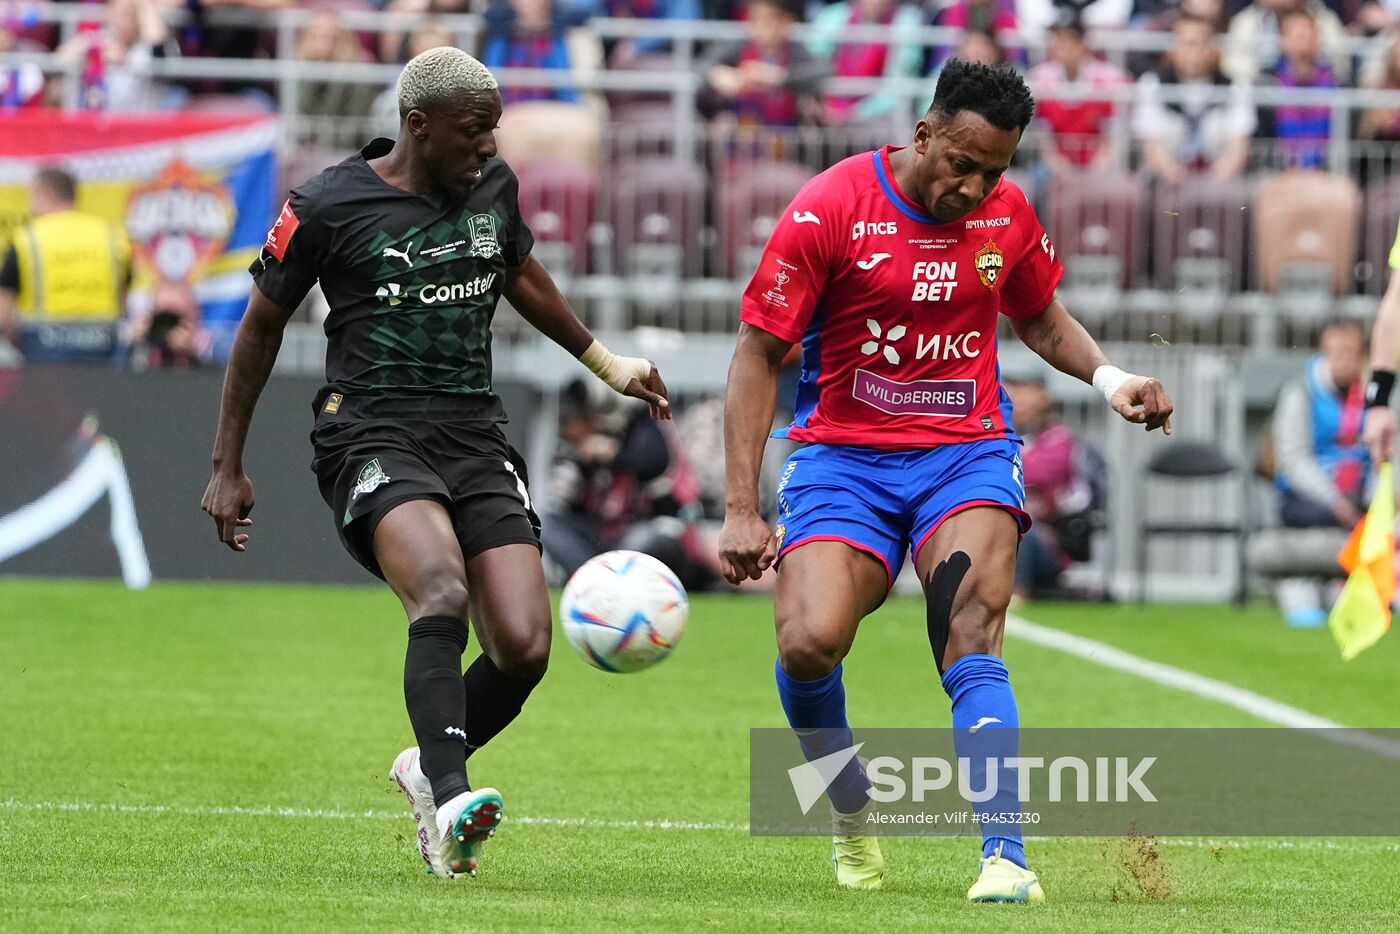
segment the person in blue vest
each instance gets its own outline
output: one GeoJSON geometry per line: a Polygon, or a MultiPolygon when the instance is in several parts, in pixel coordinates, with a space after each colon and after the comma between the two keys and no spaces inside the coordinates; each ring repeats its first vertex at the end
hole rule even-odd
{"type": "MultiPolygon", "coordinates": [[[[1371,457],[1362,436],[1366,411],[1366,375],[1369,342],[1362,324],[1355,320],[1335,320],[1323,329],[1318,354],[1309,359],[1302,378],[1283,387],[1273,417],[1275,483],[1280,495],[1280,520],[1286,528],[1353,528],[1364,514],[1366,492],[1371,471],[1371,457]]],[[[1319,582],[1295,579],[1280,581],[1278,596],[1287,621],[1294,626],[1323,625],[1326,617],[1319,582]]]]}

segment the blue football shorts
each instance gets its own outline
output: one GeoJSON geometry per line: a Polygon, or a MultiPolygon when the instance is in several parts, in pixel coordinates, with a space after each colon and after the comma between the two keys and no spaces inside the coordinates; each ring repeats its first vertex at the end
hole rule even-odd
{"type": "Polygon", "coordinates": [[[809,541],[839,541],[876,556],[885,565],[891,587],[909,548],[917,561],[919,549],[947,518],[968,508],[990,505],[1004,508],[1016,518],[1023,535],[1032,523],[1024,508],[1025,497],[1019,443],[1004,438],[904,451],[891,451],[844,445],[811,444],[798,449],[785,463],[777,489],[779,557],[809,541]]]}

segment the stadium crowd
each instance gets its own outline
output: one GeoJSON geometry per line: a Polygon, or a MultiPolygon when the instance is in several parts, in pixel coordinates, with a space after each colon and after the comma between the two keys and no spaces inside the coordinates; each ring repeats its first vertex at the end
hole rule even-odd
{"type": "MultiPolygon", "coordinates": [[[[1094,136],[1113,111],[1101,102],[1075,103],[1065,87],[1110,88],[1138,82],[1137,135],[1154,141],[1181,135],[1209,161],[1254,132],[1297,142],[1300,163],[1315,159],[1309,141],[1327,134],[1327,106],[1280,107],[1270,122],[1255,120],[1246,93],[1222,112],[1158,102],[1159,86],[1201,84],[1314,88],[1400,88],[1400,3],[1390,0],[932,0],[921,3],[872,0],[539,0],[337,0],[305,5],[282,0],[116,0],[71,5],[92,8],[68,36],[31,1],[0,2],[0,51],[52,52],[81,65],[77,99],[83,108],[117,111],[165,110],[210,106],[209,95],[238,94],[250,106],[275,106],[276,87],[258,82],[201,80],[159,82],[150,74],[153,59],[181,56],[251,59],[277,57],[273,31],[206,15],[226,7],[266,13],[303,6],[313,12],[295,41],[294,58],[307,62],[400,63],[425,48],[460,42],[439,15],[475,12],[483,15],[475,51],[488,66],[573,71],[655,67],[664,39],[602,39],[588,27],[594,17],[682,20],[743,20],[746,40],[716,43],[697,64],[706,81],[705,112],[770,126],[859,123],[889,113],[896,98],[885,91],[859,96],[821,93],[826,78],[913,78],[935,76],[948,56],[1007,62],[1027,70],[1042,101],[1040,117],[1054,133],[1094,136]],[[1133,53],[1121,69],[1095,56],[1094,37],[1121,30],[1171,35],[1167,54],[1133,53]],[[418,16],[420,25],[411,31],[355,32],[344,23],[347,12],[374,9],[418,16]],[[953,44],[925,46],[908,38],[919,25],[947,27],[962,37],[953,44]],[[888,26],[888,41],[843,38],[849,26],[888,26]],[[1366,54],[1348,54],[1341,41],[1347,35],[1380,38],[1366,54]],[[1044,58],[1032,63],[1022,40],[1048,34],[1044,58]],[[793,38],[793,26],[806,21],[814,27],[803,42],[793,38]],[[165,13],[189,12],[176,26],[165,13]]],[[[27,62],[7,66],[0,75],[0,108],[56,105],[62,98],[62,80],[27,62]]],[[[302,112],[340,116],[367,115],[374,99],[361,85],[311,82],[300,90],[302,112]]],[[[1354,129],[1361,138],[1400,140],[1400,110],[1366,112],[1354,129]]],[[[551,88],[510,87],[505,102],[546,99],[579,102],[580,89],[564,84],[551,88]]],[[[1098,149],[1058,154],[1076,166],[1092,162],[1098,149]]],[[[1170,176],[1176,170],[1159,154],[1150,158],[1154,169],[1170,176]]],[[[1239,159],[1211,164],[1221,172],[1239,159]]]]}

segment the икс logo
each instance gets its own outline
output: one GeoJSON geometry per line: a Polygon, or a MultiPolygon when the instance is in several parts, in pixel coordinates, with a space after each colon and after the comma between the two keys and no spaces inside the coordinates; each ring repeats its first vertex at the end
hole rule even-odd
{"type": "Polygon", "coordinates": [[[887,342],[883,347],[883,356],[891,364],[898,365],[901,361],[899,353],[892,345],[906,334],[907,327],[901,324],[890,328],[888,332],[883,334],[880,324],[873,319],[867,319],[865,324],[875,339],[864,342],[860,348],[862,355],[872,355],[881,349],[881,339],[887,342]]]}

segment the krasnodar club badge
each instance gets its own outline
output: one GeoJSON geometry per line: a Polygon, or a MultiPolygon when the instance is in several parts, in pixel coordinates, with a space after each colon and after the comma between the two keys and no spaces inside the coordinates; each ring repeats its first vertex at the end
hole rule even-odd
{"type": "Polygon", "coordinates": [[[378,459],[376,457],[366,464],[359,473],[353,492],[352,499],[356,499],[361,495],[366,494],[389,482],[391,478],[384,472],[378,459]]]}
{"type": "Polygon", "coordinates": [[[469,217],[468,224],[471,240],[470,256],[490,259],[500,254],[501,250],[496,234],[495,219],[490,213],[483,213],[469,217]]]}

